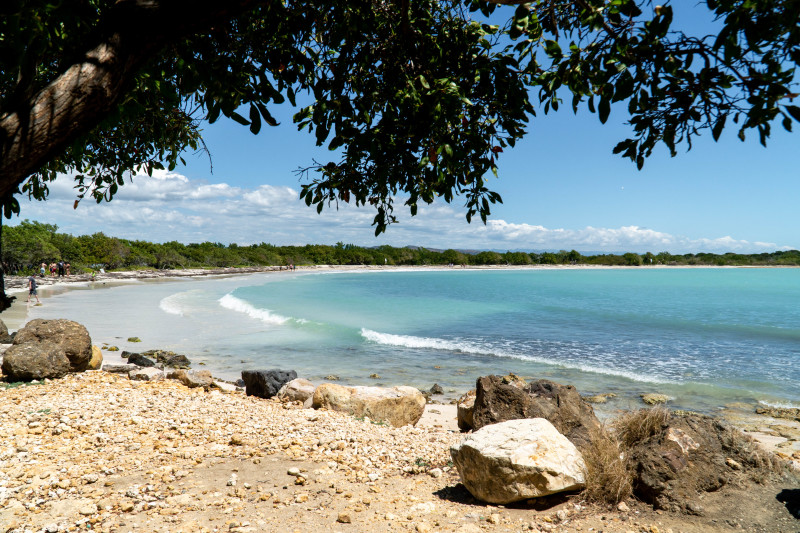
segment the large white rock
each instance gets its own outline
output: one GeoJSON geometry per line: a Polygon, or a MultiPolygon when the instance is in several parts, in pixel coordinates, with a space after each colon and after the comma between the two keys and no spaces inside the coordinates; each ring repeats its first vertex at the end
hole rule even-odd
{"type": "Polygon", "coordinates": [[[512,420],[486,426],[468,436],[460,443],[451,447],[451,455],[460,475],[462,482],[474,497],[483,501],[496,504],[505,504],[564,491],[579,489],[585,485],[586,466],[582,455],[570,441],[556,430],[550,422],[542,418],[512,420]]]}
{"type": "Polygon", "coordinates": [[[322,408],[349,413],[357,417],[368,417],[373,421],[382,421],[397,427],[416,424],[423,414],[426,401],[421,392],[413,387],[403,386],[389,388],[360,386],[348,387],[330,383],[326,383],[317,387],[313,394],[312,407],[317,408],[322,408]]]}

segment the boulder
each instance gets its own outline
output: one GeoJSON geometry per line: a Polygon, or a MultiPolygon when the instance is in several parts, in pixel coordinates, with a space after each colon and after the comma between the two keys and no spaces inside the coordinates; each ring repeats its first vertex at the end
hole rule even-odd
{"type": "Polygon", "coordinates": [[[127,359],[127,363],[135,365],[139,367],[155,367],[157,362],[139,353],[134,353],[123,351],[121,355],[123,358],[127,359]]]}
{"type": "Polygon", "coordinates": [[[416,424],[421,417],[425,407],[425,399],[420,391],[412,387],[403,386],[390,388],[358,386],[354,387],[347,387],[326,382],[315,389],[312,399],[312,407],[317,409],[324,408],[347,413],[357,417],[367,417],[371,420],[385,422],[397,427],[416,424]]]}
{"type": "Polygon", "coordinates": [[[306,402],[305,401],[313,396],[315,387],[310,381],[304,378],[296,378],[284,384],[278,392],[277,397],[282,400],[306,402]]]}
{"type": "Polygon", "coordinates": [[[18,331],[11,347],[4,353],[2,370],[7,379],[25,381],[36,379],[63,377],[67,372],[81,372],[87,369],[92,357],[91,339],[85,327],[73,321],[62,319],[50,320],[36,319],[31,321],[18,331]]]}
{"type": "Polygon", "coordinates": [[[451,456],[464,485],[475,498],[492,504],[506,504],[561,492],[580,489],[585,485],[586,467],[581,452],[549,422],[541,418],[513,420],[486,426],[468,436],[458,444],[451,447],[451,456]]]}
{"type": "Polygon", "coordinates": [[[473,418],[474,406],[476,394],[476,390],[472,389],[460,397],[457,402],[457,423],[460,430],[465,431],[471,430],[474,426],[473,418]]]}
{"type": "Polygon", "coordinates": [[[91,349],[92,349],[92,356],[90,361],[87,367],[87,370],[98,370],[102,367],[103,359],[102,350],[94,344],[91,349]]]}
{"type": "Polygon", "coordinates": [[[512,375],[511,377],[489,376],[477,378],[476,387],[476,395],[473,413],[473,429],[479,429],[487,425],[510,420],[526,418],[544,418],[551,422],[557,429],[580,449],[584,449],[589,445],[591,432],[600,429],[600,423],[594,413],[592,406],[582,398],[575,387],[570,385],[563,385],[547,380],[539,380],[528,384],[512,375]]]}
{"type": "Polygon", "coordinates": [[[0,318],[0,344],[9,344],[13,342],[13,337],[9,333],[7,327],[4,322],[0,318]]]}
{"type": "Polygon", "coordinates": [[[297,378],[297,373],[293,370],[285,370],[274,369],[270,370],[248,370],[242,371],[242,378],[245,383],[246,396],[256,396],[262,398],[270,398],[276,395],[282,386],[293,379],[297,378]]]}
{"type": "Polygon", "coordinates": [[[146,367],[138,368],[137,368],[129,372],[129,379],[136,381],[159,381],[165,378],[162,371],[154,367],[146,367]]]}
{"type": "Polygon", "coordinates": [[[211,387],[214,382],[214,378],[209,370],[185,370],[181,369],[174,372],[169,373],[168,376],[171,379],[176,379],[189,388],[193,388],[202,387],[207,390],[211,387]]]}
{"type": "Polygon", "coordinates": [[[49,378],[53,379],[64,377],[70,370],[70,364],[62,349],[56,343],[45,342],[13,346],[3,355],[2,371],[7,381],[29,381],[49,378]]]}
{"type": "Polygon", "coordinates": [[[653,428],[649,434],[630,444],[626,452],[630,459],[634,475],[633,484],[634,495],[639,499],[651,504],[656,508],[698,514],[703,511],[696,505],[699,493],[716,491],[729,484],[740,485],[747,477],[762,481],[775,474],[767,453],[737,429],[729,426],[717,419],[695,413],[677,414],[673,412],[666,421],[653,428]]]}

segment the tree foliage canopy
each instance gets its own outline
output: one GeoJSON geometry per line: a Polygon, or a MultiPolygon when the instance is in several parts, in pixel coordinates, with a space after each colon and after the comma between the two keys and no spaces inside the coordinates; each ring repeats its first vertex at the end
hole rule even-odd
{"type": "Polygon", "coordinates": [[[707,0],[704,7],[680,3],[680,8],[714,13],[717,31],[712,35],[688,35],[673,26],[673,7],[640,0],[539,0],[507,8],[480,0],[315,0],[81,0],[73,3],[48,0],[6,0],[0,7],[0,192],[6,217],[20,208],[14,195],[21,192],[43,200],[49,183],[60,173],[74,174],[78,199],[110,200],[133,172],[176,167],[184,151],[202,149],[201,124],[226,116],[258,133],[264,125],[277,126],[270,109],[277,105],[300,105],[293,121],[331,151],[331,161],[307,162],[301,197],[319,210],[341,201],[374,206],[376,234],[394,220],[393,201],[400,197],[414,214],[419,203],[464,198],[467,219],[477,214],[484,220],[499,197],[488,185],[489,172],[496,172],[500,154],[524,135],[527,121],[536,113],[531,94],[546,112],[559,109],[565,99],[575,111],[584,104],[605,123],[614,102],[626,102],[633,134],[613,149],[641,166],[660,142],[673,153],[706,128],[715,139],[733,122],[742,140],[753,129],[764,144],[776,119],[789,131],[800,112],[792,102],[800,53],[800,0],[707,0]]]}

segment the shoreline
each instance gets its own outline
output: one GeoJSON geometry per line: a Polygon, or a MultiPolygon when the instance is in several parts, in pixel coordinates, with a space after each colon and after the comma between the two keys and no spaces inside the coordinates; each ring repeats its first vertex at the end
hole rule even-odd
{"type": "MultiPolygon", "coordinates": [[[[438,265],[313,265],[297,266],[294,271],[278,266],[199,268],[160,270],[150,269],[97,273],[93,281],[91,274],[74,274],[68,277],[37,276],[37,291],[44,291],[45,296],[67,291],[70,287],[83,286],[102,288],[140,282],[167,281],[188,278],[213,277],[229,277],[265,273],[360,272],[431,271],[487,271],[506,270],[510,271],[541,270],[637,270],[664,269],[794,269],[800,266],[782,265],[724,266],[706,265],[644,265],[638,266],[618,265],[558,264],[536,264],[534,265],[475,265],[466,267],[438,265]]],[[[7,295],[16,297],[10,308],[0,313],[0,318],[7,324],[13,324],[15,330],[26,322],[27,306],[23,298],[27,297],[27,276],[5,275],[5,290],[7,295]]]]}
{"type": "MultiPolygon", "coordinates": [[[[757,268],[774,268],[767,267],[691,266],[655,265],[643,267],[596,265],[563,265],[483,266],[473,267],[421,266],[343,265],[316,265],[299,267],[292,271],[276,267],[251,267],[239,268],[127,271],[98,274],[93,282],[89,274],[73,275],[68,278],[50,277],[43,278],[40,287],[40,296],[44,303],[52,295],[68,293],[79,288],[87,287],[103,289],[138,283],[155,283],[211,277],[220,278],[264,274],[278,275],[283,273],[300,274],[335,272],[366,272],[494,270],[582,270],[702,268],[706,269],[757,268]]],[[[729,404],[707,414],[720,418],[737,427],[756,439],[769,449],[790,457],[795,453],[800,453],[800,420],[788,420],[755,413],[757,406],[748,404],[729,404]]],[[[7,288],[16,293],[17,299],[8,310],[4,311],[0,316],[12,332],[18,329],[27,321],[30,304],[25,303],[25,286],[27,278],[10,275],[6,280],[7,288]]],[[[439,424],[454,430],[454,405],[450,404],[465,391],[450,391],[444,396],[434,396],[434,402],[428,406],[440,407],[448,416],[432,417],[439,424]]],[[[594,407],[601,419],[615,416],[622,412],[644,407],[643,403],[629,399],[613,406],[594,403],[594,407]]],[[[106,362],[112,364],[124,363],[118,352],[103,351],[106,362]]],[[[587,397],[592,395],[589,391],[580,390],[587,397]]],[[[408,383],[392,383],[399,386],[408,383]]],[[[96,342],[100,347],[105,343],[96,342]]]]}

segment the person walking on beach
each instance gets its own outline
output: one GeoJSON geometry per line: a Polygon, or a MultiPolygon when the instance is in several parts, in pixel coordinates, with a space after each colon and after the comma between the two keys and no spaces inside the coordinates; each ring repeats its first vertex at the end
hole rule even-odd
{"type": "Polygon", "coordinates": [[[43,262],[40,267],[40,273],[41,277],[45,277],[46,267],[47,267],[46,263],[43,262]]]}
{"type": "Polygon", "coordinates": [[[29,290],[29,294],[27,302],[28,304],[31,300],[31,296],[35,297],[37,303],[41,303],[38,297],[37,292],[37,283],[34,275],[31,275],[28,279],[29,290]]]}

